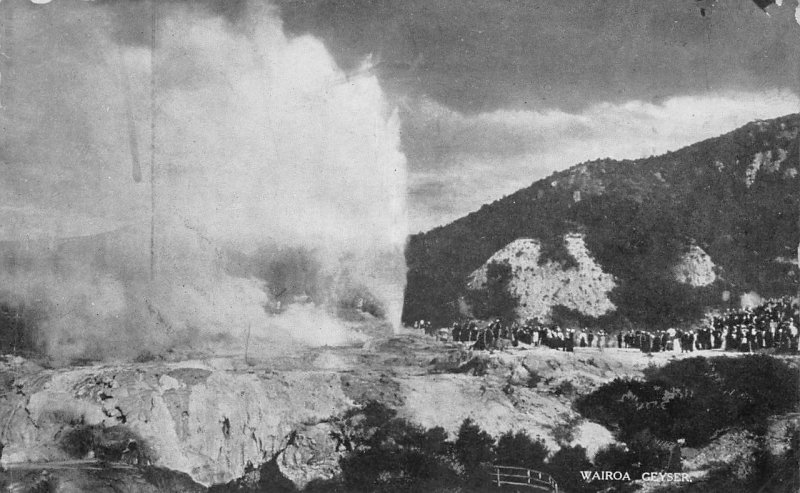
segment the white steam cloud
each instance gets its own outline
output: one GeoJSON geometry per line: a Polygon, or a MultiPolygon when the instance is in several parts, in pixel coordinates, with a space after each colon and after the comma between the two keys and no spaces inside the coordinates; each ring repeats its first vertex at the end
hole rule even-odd
{"type": "Polygon", "coordinates": [[[400,151],[398,114],[388,105],[375,76],[346,77],[320,42],[308,36],[288,40],[272,8],[250,6],[243,20],[235,22],[187,3],[159,5],[155,59],[147,43],[119,42],[111,34],[125,3],[98,5],[64,1],[40,7],[15,5],[13,38],[2,40],[13,61],[3,67],[3,163],[8,171],[0,177],[0,274],[0,302],[38,331],[34,340],[56,359],[128,357],[180,347],[214,350],[240,346],[245,337],[261,348],[284,344],[342,344],[362,338],[335,315],[339,309],[373,303],[390,323],[399,323],[405,275],[403,250],[406,233],[406,160],[400,151]],[[305,252],[280,279],[270,277],[260,260],[284,250],[305,252]],[[150,227],[151,205],[149,168],[151,125],[154,139],[154,281],[150,274],[150,227]],[[315,290],[308,303],[291,305],[299,288],[289,286],[291,279],[304,276],[306,288],[315,290]],[[131,160],[138,154],[144,175],[140,183],[131,178],[131,160]],[[150,112],[151,68],[155,70],[155,115],[150,112]],[[40,37],[44,26],[55,25],[55,34],[40,37]],[[306,275],[311,264],[316,276],[306,275]]]}

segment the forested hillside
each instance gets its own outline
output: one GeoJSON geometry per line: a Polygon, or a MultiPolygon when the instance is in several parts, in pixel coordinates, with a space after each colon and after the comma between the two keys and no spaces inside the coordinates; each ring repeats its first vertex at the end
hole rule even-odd
{"type": "Polygon", "coordinates": [[[461,317],[470,274],[484,265],[493,254],[516,239],[531,238],[541,242],[540,262],[558,262],[567,270],[576,262],[565,246],[565,234],[581,233],[593,259],[617,281],[609,296],[616,309],[595,320],[568,307],[552,306],[553,317],[600,325],[661,327],[696,322],[708,308],[738,307],[743,293],[767,297],[797,293],[798,285],[797,247],[800,240],[800,165],[798,157],[800,114],[776,119],[751,123],[730,133],[656,157],[621,161],[604,159],[581,164],[532,184],[445,226],[411,237],[406,252],[408,275],[403,318],[407,324],[422,318],[444,324],[461,317]],[[676,279],[675,267],[693,246],[704,250],[714,262],[715,281],[703,287],[676,279]]]}

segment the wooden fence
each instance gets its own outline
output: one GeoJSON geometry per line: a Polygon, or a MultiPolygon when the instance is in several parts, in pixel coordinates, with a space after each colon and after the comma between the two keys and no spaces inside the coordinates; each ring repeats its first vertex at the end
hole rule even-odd
{"type": "Polygon", "coordinates": [[[498,487],[511,486],[530,488],[550,492],[558,493],[558,486],[554,479],[548,474],[538,471],[526,468],[494,465],[491,474],[493,483],[498,487]]]}

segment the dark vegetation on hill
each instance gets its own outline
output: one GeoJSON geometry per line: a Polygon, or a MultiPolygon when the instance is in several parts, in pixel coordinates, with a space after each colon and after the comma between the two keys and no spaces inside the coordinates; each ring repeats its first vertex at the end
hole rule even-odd
{"type": "Polygon", "coordinates": [[[797,293],[799,272],[793,262],[800,237],[800,182],[798,148],[799,114],[750,124],[728,134],[659,156],[630,161],[600,160],[582,164],[539,181],[450,224],[411,237],[406,252],[408,274],[403,319],[407,324],[423,318],[444,325],[460,317],[458,299],[467,294],[467,276],[503,247],[518,238],[535,238],[543,244],[541,262],[558,261],[566,268],[576,263],[565,248],[563,235],[571,231],[585,234],[588,249],[605,272],[615,275],[618,285],[609,295],[618,310],[595,321],[562,309],[560,314],[598,326],[658,328],[686,324],[698,319],[708,307],[727,308],[738,307],[740,294],[753,290],[765,298],[797,293]],[[692,244],[704,249],[718,267],[718,280],[710,286],[698,288],[676,282],[671,269],[692,244]],[[771,152],[772,162],[784,157],[780,166],[761,166],[748,187],[748,170],[757,153],[771,152]],[[731,291],[726,302],[722,292],[731,291]]]}
{"type": "Polygon", "coordinates": [[[800,412],[800,389],[796,386],[800,378],[800,371],[794,364],[766,355],[752,355],[741,357],[693,358],[673,361],[663,367],[646,370],[644,380],[617,379],[576,400],[575,407],[584,417],[599,422],[613,431],[617,439],[625,443],[626,447],[609,447],[600,451],[594,460],[595,465],[614,470],[641,471],[660,470],[664,468],[666,451],[662,444],[683,440],[687,447],[701,448],[727,432],[748,432],[758,437],[759,445],[754,463],[745,474],[733,475],[728,464],[718,467],[699,491],[762,491],[765,484],[771,484],[769,491],[800,491],[800,453],[796,447],[800,440],[800,428],[790,427],[785,438],[791,444],[785,454],[772,455],[764,442],[770,416],[800,412]]]}
{"type": "Polygon", "coordinates": [[[645,381],[616,379],[588,395],[579,398],[576,403],[577,410],[586,417],[600,423],[614,431],[620,440],[628,441],[645,430],[657,438],[675,441],[684,438],[688,446],[700,446],[706,444],[720,431],[736,427],[763,435],[769,415],[800,411],[800,390],[796,384],[800,379],[800,371],[782,360],[766,355],[759,354],[740,357],[693,358],[673,361],[663,367],[646,371],[645,381]]]}
{"type": "Polygon", "coordinates": [[[487,267],[486,276],[486,286],[481,289],[469,290],[466,294],[466,300],[472,310],[473,315],[480,319],[490,319],[498,317],[504,320],[515,318],[515,311],[518,305],[518,298],[510,293],[508,287],[513,275],[511,265],[506,262],[490,262],[487,267]]]}

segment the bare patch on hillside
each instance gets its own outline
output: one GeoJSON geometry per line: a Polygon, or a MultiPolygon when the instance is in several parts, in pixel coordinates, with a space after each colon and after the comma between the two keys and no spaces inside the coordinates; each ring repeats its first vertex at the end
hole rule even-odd
{"type": "Polygon", "coordinates": [[[608,296],[616,285],[613,276],[604,272],[601,267],[592,257],[586,246],[583,234],[569,234],[564,237],[565,247],[577,265],[565,269],[559,262],[550,261],[540,264],[542,249],[541,243],[534,239],[518,239],[497,252],[479,269],[471,273],[469,286],[472,290],[485,286],[488,265],[493,262],[506,262],[512,267],[512,277],[509,283],[509,293],[519,298],[517,312],[518,318],[537,317],[543,319],[549,319],[553,307],[560,305],[590,316],[597,317],[612,311],[616,308],[608,296]]]}

